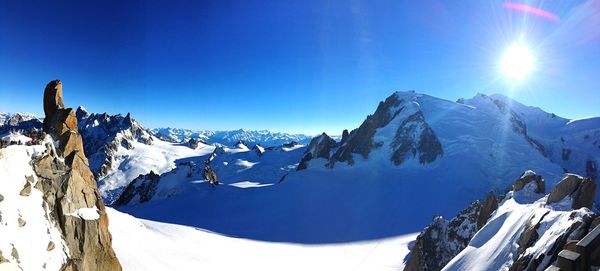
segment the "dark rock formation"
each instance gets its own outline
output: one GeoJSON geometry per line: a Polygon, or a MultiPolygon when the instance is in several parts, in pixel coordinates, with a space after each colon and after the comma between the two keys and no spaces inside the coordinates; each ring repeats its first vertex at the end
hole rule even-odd
{"type": "Polygon", "coordinates": [[[204,175],[205,179],[209,181],[210,184],[214,186],[219,185],[219,182],[216,173],[212,168],[210,165],[211,164],[207,161],[205,164],[204,175]]]}
{"type": "Polygon", "coordinates": [[[257,156],[261,157],[265,152],[265,150],[260,144],[256,144],[252,147],[252,151],[254,151],[257,155],[257,156]]]}
{"type": "Polygon", "coordinates": [[[381,147],[381,143],[373,141],[373,137],[377,129],[383,127],[389,123],[402,109],[397,110],[395,114],[392,114],[390,109],[394,107],[399,106],[402,102],[394,93],[384,101],[380,102],[374,114],[368,116],[366,120],[362,123],[360,127],[352,131],[345,142],[345,145],[339,148],[331,158],[329,165],[331,168],[337,162],[346,162],[350,164],[354,163],[352,156],[354,154],[360,154],[366,159],[373,148],[381,147]]]}
{"type": "Polygon", "coordinates": [[[321,158],[328,159],[330,158],[330,154],[333,148],[337,147],[337,142],[326,134],[327,133],[322,133],[322,134],[312,139],[308,146],[302,159],[297,168],[299,170],[306,169],[308,165],[308,162],[314,158],[321,158]]]}
{"type": "Polygon", "coordinates": [[[152,171],[148,174],[144,175],[140,175],[131,182],[125,189],[114,203],[116,205],[125,205],[129,203],[136,195],[139,196],[139,203],[143,203],[149,201],[155,195],[157,186],[161,177],[152,171]]]}
{"type": "Polygon", "coordinates": [[[200,141],[196,139],[193,138],[188,141],[188,145],[191,149],[195,149],[199,147],[199,145],[200,141]]]}
{"type": "Polygon", "coordinates": [[[299,143],[295,141],[293,141],[286,143],[282,144],[282,147],[287,148],[292,148],[297,146],[301,143],[299,143]]]}
{"type": "Polygon", "coordinates": [[[572,209],[578,209],[584,207],[591,208],[595,197],[596,183],[592,179],[583,177],[573,174],[565,174],[562,180],[554,187],[547,200],[547,204],[558,202],[570,195],[572,199],[572,209]]]}
{"type": "Polygon", "coordinates": [[[471,239],[478,229],[478,220],[490,211],[481,212],[486,203],[479,201],[475,201],[465,209],[458,213],[450,222],[439,216],[434,218],[432,223],[418,236],[412,248],[404,270],[409,271],[415,271],[440,270],[453,258],[468,245],[471,239]]]}
{"type": "Polygon", "coordinates": [[[62,85],[60,81],[56,80],[49,83],[46,87],[44,95],[44,110],[46,114],[44,121],[44,131],[51,135],[54,140],[58,140],[59,146],[55,150],[51,144],[47,144],[47,155],[34,160],[34,169],[40,180],[35,187],[44,192],[44,199],[51,212],[53,220],[57,223],[69,250],[70,258],[62,270],[121,270],[121,267],[111,246],[111,236],[108,230],[108,219],[102,199],[98,193],[94,177],[88,166],[88,162],[83,149],[82,138],[77,129],[77,121],[74,109],[66,109],[62,97],[62,85]],[[98,218],[88,220],[73,214],[82,208],[89,208],[98,212],[98,218]]]}
{"type": "Polygon", "coordinates": [[[443,152],[441,144],[433,131],[425,121],[421,111],[411,115],[402,122],[396,133],[394,140],[391,145],[394,149],[391,159],[395,165],[399,165],[409,158],[412,158],[418,155],[420,164],[432,163],[438,156],[442,156],[443,152]]]}
{"type": "Polygon", "coordinates": [[[392,149],[393,153],[390,159],[395,165],[399,165],[410,158],[418,157],[419,163],[424,164],[431,163],[444,153],[440,142],[434,132],[425,120],[423,115],[419,108],[410,101],[406,101],[400,98],[398,94],[394,93],[384,101],[380,103],[373,115],[369,115],[360,127],[349,133],[343,133],[342,138],[341,145],[330,158],[327,167],[333,167],[336,162],[345,162],[351,165],[354,163],[353,156],[355,154],[362,155],[366,160],[373,149],[378,148],[388,143],[392,149]],[[391,142],[375,141],[373,138],[377,129],[385,127],[401,113],[403,118],[399,125],[391,142]]]}
{"type": "Polygon", "coordinates": [[[534,182],[536,187],[534,192],[537,193],[545,193],[545,182],[540,175],[535,174],[535,172],[531,171],[525,171],[521,176],[513,185],[513,191],[519,191],[523,189],[526,185],[532,182],[534,182]]]}
{"type": "Polygon", "coordinates": [[[340,145],[342,145],[348,140],[349,134],[348,130],[346,129],[344,129],[342,133],[342,137],[340,143],[340,145]]]}
{"type": "Polygon", "coordinates": [[[498,208],[498,201],[492,192],[488,192],[486,199],[482,202],[481,208],[479,210],[477,218],[477,230],[481,229],[486,223],[491,216],[494,211],[498,208]]]}

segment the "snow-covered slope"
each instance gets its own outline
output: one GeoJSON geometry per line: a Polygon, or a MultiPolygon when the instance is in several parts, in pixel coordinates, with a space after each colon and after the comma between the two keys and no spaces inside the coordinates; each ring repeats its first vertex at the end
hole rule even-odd
{"type": "Polygon", "coordinates": [[[227,236],[196,228],[138,219],[110,208],[106,208],[110,219],[110,229],[113,239],[113,246],[125,270],[188,270],[193,269],[214,270],[399,270],[403,268],[403,258],[408,252],[408,243],[414,239],[415,233],[377,241],[322,245],[288,244],[265,242],[227,236]]]}
{"type": "Polygon", "coordinates": [[[266,147],[277,146],[287,143],[296,142],[303,144],[307,144],[310,140],[311,136],[300,134],[293,134],[277,132],[272,132],[267,130],[247,131],[242,129],[226,131],[213,131],[207,130],[195,131],[186,129],[172,128],[156,128],[150,130],[155,136],[166,141],[175,142],[184,142],[192,138],[201,140],[209,144],[213,144],[217,143],[223,145],[232,146],[239,141],[242,141],[251,146],[252,145],[259,144],[266,147]]]}
{"type": "MultiPolygon", "coordinates": [[[[556,116],[555,114],[545,112],[538,108],[524,105],[505,96],[499,95],[492,95],[490,99],[498,100],[505,104],[520,118],[527,127],[527,134],[542,145],[547,157],[567,171],[578,174],[595,178],[600,177],[600,117],[592,117],[570,120],[556,116]]],[[[600,199],[600,192],[599,190],[595,198],[600,199]]]]}
{"type": "Polygon", "coordinates": [[[44,146],[10,146],[0,150],[0,260],[0,270],[59,270],[67,260],[68,251],[57,225],[49,219],[51,211],[43,199],[41,190],[34,188],[39,181],[29,162],[32,158],[45,150],[44,146]]]}
{"type": "Polygon", "coordinates": [[[579,240],[585,235],[593,220],[598,215],[586,208],[572,210],[571,205],[573,198],[568,195],[559,202],[548,203],[549,196],[535,193],[531,185],[520,191],[511,191],[501,203],[498,209],[489,219],[486,225],[474,235],[468,246],[446,265],[443,270],[544,270],[556,260],[558,254],[563,248],[568,240],[579,240]]]}
{"type": "Polygon", "coordinates": [[[297,163],[305,148],[302,144],[263,148],[259,144],[250,149],[241,142],[233,148],[205,146],[205,150],[214,150],[210,154],[195,156],[187,156],[176,160],[177,166],[163,174],[154,170],[149,174],[136,178],[124,191],[120,197],[115,203],[120,205],[127,204],[137,204],[152,200],[169,198],[179,194],[199,194],[205,195],[213,189],[206,182],[206,169],[205,165],[209,165],[211,171],[215,173],[218,181],[223,186],[229,186],[237,188],[256,188],[270,186],[280,183],[289,172],[295,171],[297,163]]]}

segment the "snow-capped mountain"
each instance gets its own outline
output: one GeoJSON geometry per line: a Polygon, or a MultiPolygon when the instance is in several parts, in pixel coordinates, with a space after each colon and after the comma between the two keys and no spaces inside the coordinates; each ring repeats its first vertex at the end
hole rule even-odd
{"type": "Polygon", "coordinates": [[[232,146],[239,141],[242,141],[249,145],[259,144],[266,147],[274,146],[278,146],[286,143],[295,142],[302,144],[307,144],[312,137],[301,134],[293,134],[278,132],[272,132],[267,130],[251,131],[247,131],[242,129],[226,131],[212,131],[208,130],[194,131],[186,129],[172,128],[156,128],[150,130],[152,134],[161,139],[170,142],[185,142],[192,138],[201,140],[209,144],[213,144],[217,143],[223,145],[232,146]]]}
{"type": "Polygon", "coordinates": [[[12,131],[21,131],[42,130],[42,121],[33,114],[27,113],[6,113],[0,112],[0,136],[5,135],[12,131]]]}
{"type": "Polygon", "coordinates": [[[480,94],[471,99],[453,102],[413,92],[396,92],[380,104],[373,115],[369,116],[359,128],[344,134],[339,142],[324,134],[313,139],[303,153],[281,153],[298,158],[295,163],[282,163],[281,167],[298,163],[297,171],[288,171],[280,181],[267,174],[248,174],[272,166],[273,162],[260,161],[260,148],[240,146],[229,149],[217,148],[212,152],[213,160],[203,157],[181,159],[173,172],[141,177],[130,190],[155,193],[155,197],[129,197],[128,204],[118,209],[138,216],[204,228],[225,234],[260,240],[308,243],[342,242],[388,237],[415,231],[428,222],[433,214],[449,216],[478,198],[483,198],[491,190],[500,195],[512,184],[511,178],[531,168],[547,177],[551,186],[563,175],[563,167],[552,160],[543,138],[537,137],[535,128],[529,132],[526,118],[522,118],[503,101],[480,94]],[[194,216],[167,212],[185,206],[214,206],[215,197],[220,199],[216,209],[209,208],[194,216]],[[207,159],[221,185],[211,186],[206,182],[205,165],[207,159]],[[290,227],[265,228],[261,225],[278,225],[283,221],[290,227]],[[156,189],[145,189],[158,180],[156,189]]]}
{"type": "Polygon", "coordinates": [[[90,167],[97,177],[102,178],[111,172],[114,168],[118,166],[115,155],[120,147],[130,150],[135,148],[133,142],[137,142],[152,146],[153,140],[151,135],[146,131],[144,127],[135,121],[130,114],[123,116],[119,114],[115,115],[110,115],[106,113],[100,114],[90,114],[81,106],[76,110],[76,115],[78,119],[78,128],[85,140],[84,149],[90,160],[90,167]]]}

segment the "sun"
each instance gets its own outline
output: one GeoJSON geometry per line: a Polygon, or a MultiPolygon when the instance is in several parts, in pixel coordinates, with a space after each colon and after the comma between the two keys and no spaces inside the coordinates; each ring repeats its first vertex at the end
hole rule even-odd
{"type": "Polygon", "coordinates": [[[504,75],[509,82],[521,81],[527,78],[530,73],[534,70],[535,66],[535,58],[533,54],[528,47],[521,43],[515,43],[507,48],[502,57],[500,65],[501,70],[504,75]]]}

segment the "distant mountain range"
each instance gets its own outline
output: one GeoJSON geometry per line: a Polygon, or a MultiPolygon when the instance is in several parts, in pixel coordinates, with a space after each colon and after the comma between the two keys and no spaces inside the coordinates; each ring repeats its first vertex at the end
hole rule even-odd
{"type": "Polygon", "coordinates": [[[188,141],[190,139],[198,139],[209,144],[219,144],[229,146],[235,145],[238,141],[242,141],[248,145],[252,145],[259,144],[265,147],[276,146],[292,142],[307,143],[311,140],[312,136],[301,134],[293,134],[277,132],[272,132],[267,130],[249,131],[241,129],[237,130],[221,131],[200,130],[196,131],[187,129],[173,128],[156,128],[149,130],[153,135],[162,140],[175,143],[188,141]]]}

